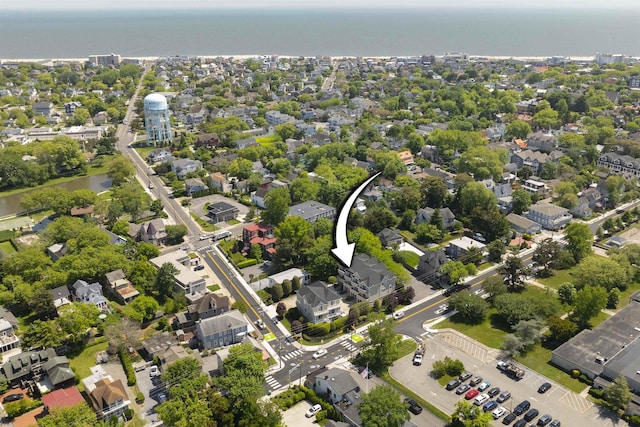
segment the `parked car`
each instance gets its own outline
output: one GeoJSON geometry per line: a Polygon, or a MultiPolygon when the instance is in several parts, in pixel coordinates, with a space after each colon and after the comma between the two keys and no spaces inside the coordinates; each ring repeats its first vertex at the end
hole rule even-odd
{"type": "Polygon", "coordinates": [[[160,393],[158,396],[158,401],[160,404],[166,401],[167,401],[167,395],[164,393],[160,393]]]}
{"type": "Polygon", "coordinates": [[[505,415],[507,412],[507,410],[503,407],[501,406],[493,410],[492,414],[493,418],[497,420],[498,419],[505,415]]]}
{"type": "Polygon", "coordinates": [[[500,388],[496,387],[492,387],[487,393],[490,397],[494,397],[500,393],[500,388]]]}
{"type": "Polygon", "coordinates": [[[561,426],[561,422],[558,420],[556,419],[552,421],[549,425],[549,427],[559,427],[561,426]]]}
{"type": "Polygon", "coordinates": [[[465,395],[465,399],[470,400],[476,397],[479,393],[477,389],[470,389],[465,395]]]}
{"type": "Polygon", "coordinates": [[[525,400],[526,401],[523,401],[516,406],[513,411],[515,414],[519,416],[520,415],[526,411],[529,410],[530,406],[530,402],[525,400]]]}
{"type": "Polygon", "coordinates": [[[511,393],[508,391],[504,391],[498,396],[497,401],[500,403],[502,403],[509,399],[511,397],[511,393]]]}
{"type": "Polygon", "coordinates": [[[413,365],[416,366],[420,366],[422,363],[423,355],[418,353],[419,354],[415,354],[413,360],[413,365]]]}
{"type": "Polygon", "coordinates": [[[502,424],[507,425],[511,424],[517,417],[514,413],[509,413],[503,418],[502,423],[502,424]]]}
{"type": "Polygon", "coordinates": [[[161,375],[161,373],[158,367],[159,366],[154,365],[150,367],[149,373],[150,377],[155,377],[161,375]]]}
{"type": "Polygon", "coordinates": [[[473,403],[478,406],[479,406],[483,404],[489,400],[489,396],[486,394],[480,394],[475,398],[473,403]]]}
{"type": "Polygon", "coordinates": [[[310,418],[314,416],[316,413],[320,412],[322,408],[320,404],[316,404],[312,406],[306,411],[305,416],[306,418],[310,418]]]}
{"type": "Polygon", "coordinates": [[[392,315],[395,320],[397,320],[403,317],[405,313],[402,311],[397,311],[392,314],[394,315],[392,315]]]}
{"type": "Polygon", "coordinates": [[[205,269],[205,266],[201,264],[202,265],[196,265],[198,266],[194,267],[194,271],[200,271],[205,269]]]}
{"type": "Polygon", "coordinates": [[[327,350],[323,348],[322,348],[318,350],[312,355],[313,359],[317,359],[327,354],[327,350]]]}
{"type": "Polygon", "coordinates": [[[520,419],[512,426],[515,427],[526,427],[526,421],[524,419],[520,419]]]}
{"type": "Polygon", "coordinates": [[[540,393],[542,394],[549,390],[551,388],[551,384],[547,382],[544,382],[538,389],[538,393],[540,393]]]}
{"type": "Polygon", "coordinates": [[[448,384],[447,382],[446,389],[448,390],[452,390],[460,385],[461,381],[460,380],[456,378],[457,379],[452,379],[448,384]]]}
{"type": "Polygon", "coordinates": [[[490,401],[486,403],[485,403],[483,407],[482,408],[484,412],[487,412],[492,411],[498,407],[498,403],[495,401],[490,401]]]}
{"type": "Polygon", "coordinates": [[[24,398],[24,394],[20,393],[14,393],[16,394],[11,394],[4,397],[2,402],[5,403],[11,402],[15,402],[20,400],[24,398]]]}
{"type": "Polygon", "coordinates": [[[478,390],[482,392],[488,389],[491,385],[492,384],[488,381],[484,381],[478,386],[478,390]]]}
{"type": "Polygon", "coordinates": [[[534,419],[538,416],[539,412],[537,409],[533,408],[528,411],[525,414],[523,418],[524,419],[528,422],[532,421],[534,419]]]}
{"type": "Polygon", "coordinates": [[[410,398],[405,398],[404,401],[409,404],[409,411],[415,415],[417,415],[421,413],[423,409],[416,401],[410,398]]]}
{"type": "Polygon", "coordinates": [[[456,390],[456,394],[461,395],[465,393],[471,389],[471,387],[467,384],[461,384],[456,390]]]}
{"type": "Polygon", "coordinates": [[[265,326],[264,322],[260,319],[259,319],[255,321],[256,326],[261,330],[265,328],[265,326]]]}
{"type": "Polygon", "coordinates": [[[550,423],[551,422],[553,418],[548,414],[545,414],[539,418],[537,422],[537,426],[543,427],[550,423]]]}
{"type": "Polygon", "coordinates": [[[460,373],[459,379],[464,382],[465,381],[472,377],[473,375],[472,373],[467,371],[461,374],[460,373]]]}
{"type": "Polygon", "coordinates": [[[470,381],[470,385],[472,386],[476,386],[476,385],[481,383],[483,381],[482,377],[476,376],[470,381]]]}

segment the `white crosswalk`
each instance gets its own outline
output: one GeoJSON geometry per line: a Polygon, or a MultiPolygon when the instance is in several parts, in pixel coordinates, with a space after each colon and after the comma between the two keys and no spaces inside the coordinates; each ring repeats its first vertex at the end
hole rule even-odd
{"type": "Polygon", "coordinates": [[[280,383],[271,376],[269,375],[270,376],[266,376],[265,379],[266,383],[274,390],[278,389],[281,387],[282,387],[280,383]]]}
{"type": "Polygon", "coordinates": [[[296,350],[292,352],[285,355],[281,356],[281,359],[284,361],[295,358],[302,354],[302,351],[298,350],[296,350]]]}
{"type": "Polygon", "coordinates": [[[357,350],[357,348],[354,344],[347,340],[345,340],[341,342],[341,345],[351,352],[357,350]]]}

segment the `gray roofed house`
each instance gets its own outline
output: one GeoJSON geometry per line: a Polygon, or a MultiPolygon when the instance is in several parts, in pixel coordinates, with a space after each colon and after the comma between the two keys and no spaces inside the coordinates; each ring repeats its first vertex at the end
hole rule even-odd
{"type": "Polygon", "coordinates": [[[175,172],[179,179],[183,179],[187,174],[191,172],[195,172],[202,169],[202,162],[198,160],[188,159],[177,159],[172,162],[171,167],[172,171],[175,172]]]}
{"type": "Polygon", "coordinates": [[[327,322],[341,316],[340,305],[340,296],[323,281],[317,281],[307,285],[302,286],[297,292],[296,303],[299,312],[308,320],[313,323],[327,322]]]}
{"type": "Polygon", "coordinates": [[[216,223],[226,221],[237,218],[239,212],[238,208],[228,203],[224,202],[217,202],[209,205],[207,208],[208,213],[206,215],[210,220],[211,222],[216,223]]]}
{"type": "Polygon", "coordinates": [[[126,304],[130,302],[139,295],[139,292],[127,278],[122,268],[105,274],[107,291],[109,292],[122,303],[126,304]]]}
{"type": "Polygon", "coordinates": [[[185,180],[185,187],[187,194],[190,198],[194,192],[203,191],[210,189],[201,179],[197,178],[190,178],[185,180]]]}
{"type": "Polygon", "coordinates": [[[336,215],[336,209],[325,204],[315,201],[307,201],[290,207],[288,216],[297,216],[302,218],[308,222],[314,222],[321,218],[326,218],[330,220],[334,219],[336,215]]]}
{"type": "Polygon", "coordinates": [[[165,331],[161,333],[154,335],[146,339],[141,342],[141,349],[144,357],[148,359],[152,359],[153,357],[158,356],[171,347],[177,345],[177,340],[173,334],[165,331]]]}
{"type": "MultiPolygon", "coordinates": [[[[62,379],[63,383],[67,380],[63,379],[68,377],[68,373],[69,365],[66,357],[57,358],[56,351],[52,348],[48,348],[43,350],[31,351],[27,351],[8,358],[4,364],[0,367],[0,373],[13,385],[19,385],[21,381],[32,379],[39,372],[44,371],[50,378],[52,377],[58,380],[62,379]],[[44,365],[48,360],[56,358],[57,362],[47,365],[49,370],[44,369],[44,365]],[[63,371],[58,375],[58,369],[63,371]]],[[[71,378],[74,378],[73,373],[71,378]]]]}
{"type": "Polygon", "coordinates": [[[212,349],[242,342],[248,331],[248,323],[242,314],[239,310],[233,310],[217,316],[197,321],[196,324],[196,334],[203,348],[208,349],[212,349]]]}
{"type": "Polygon", "coordinates": [[[157,218],[152,220],[144,222],[138,226],[138,231],[136,235],[136,240],[137,240],[158,245],[167,237],[166,231],[165,224],[162,218],[157,218]]]}
{"type": "Polygon", "coordinates": [[[399,245],[403,243],[403,237],[397,231],[385,228],[377,234],[379,238],[384,247],[391,247],[395,245],[399,245]]]}
{"type": "Polygon", "coordinates": [[[388,270],[385,265],[375,258],[364,254],[357,254],[354,257],[350,268],[340,265],[338,269],[338,282],[348,293],[359,301],[367,301],[371,303],[394,292],[396,281],[395,275],[388,270]]]}
{"type": "Polygon", "coordinates": [[[55,308],[57,309],[60,307],[71,303],[71,295],[69,289],[65,284],[56,288],[49,290],[49,291],[52,296],[55,308]]]}
{"type": "Polygon", "coordinates": [[[354,377],[355,373],[340,368],[334,367],[322,372],[315,376],[314,391],[320,395],[323,395],[327,397],[331,403],[336,403],[345,399],[345,395],[352,391],[360,392],[360,388],[358,383],[354,377]]]}
{"type": "MultiPolygon", "coordinates": [[[[439,209],[439,211],[442,218],[442,226],[447,229],[452,229],[455,223],[455,216],[451,210],[447,207],[439,209]]],[[[415,223],[418,224],[425,223],[429,223],[436,209],[428,207],[423,208],[419,209],[416,213],[415,223]]]]}
{"type": "Polygon", "coordinates": [[[470,238],[466,236],[463,236],[457,239],[451,240],[445,249],[446,254],[452,259],[457,260],[463,256],[472,248],[477,248],[483,251],[486,245],[476,240],[470,238]]]}
{"type": "Polygon", "coordinates": [[[417,269],[421,276],[424,283],[429,284],[434,284],[440,286],[446,285],[448,283],[448,279],[446,275],[441,273],[440,269],[448,260],[444,250],[441,247],[440,249],[427,251],[420,257],[417,269]]]}
{"type": "Polygon", "coordinates": [[[76,301],[88,304],[93,304],[102,311],[108,311],[107,299],[102,295],[102,288],[100,284],[96,282],[89,284],[83,280],[77,280],[71,287],[75,302],[76,301]]]}
{"type": "Polygon", "coordinates": [[[540,224],[543,228],[551,230],[556,230],[565,226],[570,222],[573,217],[568,210],[562,207],[545,202],[538,202],[530,207],[527,216],[527,218],[540,224]]]}
{"type": "Polygon", "coordinates": [[[195,321],[219,315],[230,310],[230,302],[229,297],[220,293],[206,293],[192,304],[189,305],[186,311],[176,314],[173,324],[176,329],[181,329],[187,332],[191,332],[195,327],[195,321]]]}
{"type": "Polygon", "coordinates": [[[54,387],[58,387],[71,381],[75,381],[75,373],[69,368],[69,360],[64,356],[57,356],[49,358],[45,363],[42,364],[42,369],[47,373],[49,380],[54,387]]]}
{"type": "Polygon", "coordinates": [[[522,233],[535,234],[541,230],[541,225],[520,215],[513,213],[511,213],[505,217],[509,222],[512,228],[516,231],[522,233]]]}

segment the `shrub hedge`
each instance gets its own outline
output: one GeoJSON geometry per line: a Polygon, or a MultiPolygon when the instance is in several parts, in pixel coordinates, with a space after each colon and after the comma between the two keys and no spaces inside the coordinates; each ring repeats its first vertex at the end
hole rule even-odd
{"type": "Polygon", "coordinates": [[[240,269],[258,264],[258,261],[256,259],[250,258],[239,262],[237,262],[236,266],[240,269]]]}
{"type": "Polygon", "coordinates": [[[6,412],[8,417],[13,418],[19,416],[36,408],[42,405],[41,401],[24,398],[18,401],[4,404],[4,408],[6,412]]]}
{"type": "Polygon", "coordinates": [[[136,384],[136,377],[131,358],[128,352],[124,349],[120,349],[118,354],[125,373],[127,378],[127,385],[132,386],[136,384]]]}

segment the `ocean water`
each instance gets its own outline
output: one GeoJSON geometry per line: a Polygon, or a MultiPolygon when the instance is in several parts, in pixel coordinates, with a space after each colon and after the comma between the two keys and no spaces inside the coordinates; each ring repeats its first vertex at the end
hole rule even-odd
{"type": "Polygon", "coordinates": [[[620,53],[640,57],[640,9],[607,11],[583,10],[433,10],[391,10],[221,10],[158,11],[154,10],[47,12],[0,11],[0,58],[84,58],[91,54],[117,53],[126,56],[203,55],[249,55],[254,54],[356,56],[397,56],[462,52],[480,55],[513,56],[548,56],[557,55],[590,56],[597,52],[620,53]]]}

